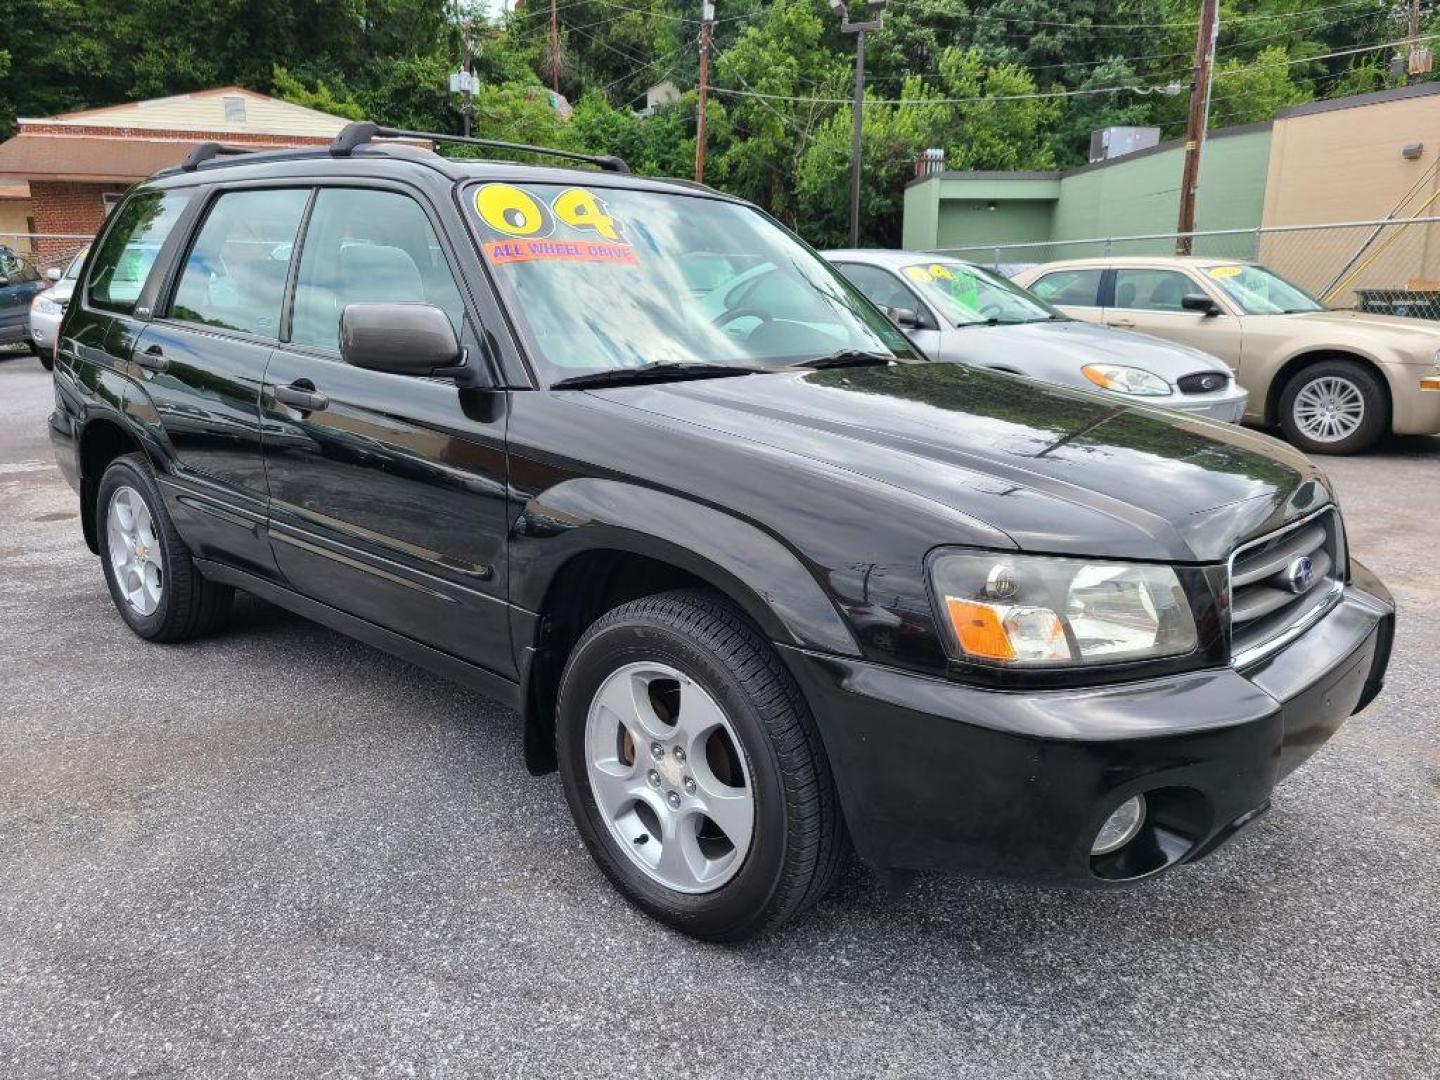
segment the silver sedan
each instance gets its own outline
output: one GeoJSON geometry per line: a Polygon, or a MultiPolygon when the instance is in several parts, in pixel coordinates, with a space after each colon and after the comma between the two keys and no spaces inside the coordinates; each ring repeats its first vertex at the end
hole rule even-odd
{"type": "Polygon", "coordinates": [[[1207,353],[1142,334],[1099,327],[1073,319],[1009,280],[972,264],[927,253],[883,250],[841,250],[822,253],[864,294],[887,312],[923,352],[933,358],[1004,370],[1050,382],[1114,394],[1131,402],[1154,405],[1229,422],[1240,421],[1248,396],[1223,362],[1207,353]]]}

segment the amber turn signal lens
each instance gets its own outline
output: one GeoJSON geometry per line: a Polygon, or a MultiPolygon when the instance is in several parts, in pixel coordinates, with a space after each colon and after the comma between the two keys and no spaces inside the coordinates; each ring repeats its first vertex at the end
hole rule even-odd
{"type": "Polygon", "coordinates": [[[1440,390],[1440,376],[1426,376],[1419,380],[1421,391],[1435,391],[1440,390]]]}
{"type": "Polygon", "coordinates": [[[972,656],[995,660],[1012,660],[1016,654],[997,611],[988,605],[961,600],[954,597],[947,597],[947,608],[958,641],[965,652],[972,656]]]}

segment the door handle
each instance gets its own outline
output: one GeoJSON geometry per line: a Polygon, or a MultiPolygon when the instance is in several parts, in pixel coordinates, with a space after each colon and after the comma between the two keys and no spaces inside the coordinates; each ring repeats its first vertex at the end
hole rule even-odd
{"type": "Polygon", "coordinates": [[[303,412],[311,412],[325,409],[330,402],[326,396],[314,390],[314,386],[302,381],[298,381],[287,386],[278,386],[275,390],[275,399],[303,412]]]}
{"type": "Polygon", "coordinates": [[[143,351],[134,356],[134,360],[137,365],[150,371],[159,372],[167,370],[169,361],[164,357],[162,347],[158,344],[152,344],[143,351]]]}

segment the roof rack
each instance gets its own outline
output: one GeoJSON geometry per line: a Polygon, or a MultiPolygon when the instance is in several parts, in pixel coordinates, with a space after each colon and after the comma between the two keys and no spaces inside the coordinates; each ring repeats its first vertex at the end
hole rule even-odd
{"type": "Polygon", "coordinates": [[[631,169],[623,159],[609,155],[590,155],[558,149],[509,142],[385,127],[366,121],[357,121],[349,124],[338,134],[330,146],[330,153],[337,157],[348,157],[359,146],[372,142],[376,138],[401,138],[422,139],[437,143],[455,143],[511,151],[530,153],[590,163],[605,171],[630,173],[631,169]]]}
{"type": "Polygon", "coordinates": [[[231,156],[248,154],[260,149],[273,149],[269,147],[258,148],[234,146],[211,142],[199,143],[185,158],[180,165],[182,171],[194,173],[203,162],[222,156],[231,156]]]}

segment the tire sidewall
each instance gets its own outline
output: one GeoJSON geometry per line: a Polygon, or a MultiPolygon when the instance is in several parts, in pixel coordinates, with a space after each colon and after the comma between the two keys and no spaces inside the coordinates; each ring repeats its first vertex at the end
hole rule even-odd
{"type": "Polygon", "coordinates": [[[96,512],[97,537],[105,579],[115,605],[123,620],[141,637],[152,638],[162,634],[175,594],[173,586],[175,553],[167,535],[169,523],[157,488],[149,474],[128,457],[121,457],[112,462],[103,475],[97,491],[96,512]],[[131,607],[120,588],[111,563],[108,533],[108,514],[113,497],[121,487],[129,487],[137,492],[145,502],[150,513],[162,559],[162,594],[154,612],[143,616],[131,607]]]}
{"type": "Polygon", "coordinates": [[[1308,454],[1342,455],[1356,453],[1374,444],[1383,434],[1388,423],[1385,394],[1376,377],[1360,366],[1351,362],[1340,360],[1314,364],[1290,379],[1283,390],[1279,404],[1279,421],[1287,440],[1308,454]],[[1355,386],[1364,400],[1364,416],[1357,430],[1344,439],[1333,442],[1321,442],[1310,438],[1301,431],[1293,416],[1295,400],[1306,384],[1327,377],[1343,379],[1355,386]]]}
{"type": "Polygon", "coordinates": [[[566,668],[557,705],[557,751],[564,790],[579,831],[593,858],[619,890],[648,912],[697,936],[726,936],[745,923],[761,921],[782,875],[787,844],[786,795],[779,762],[761,714],[724,663],[701,644],[662,623],[634,621],[599,627],[578,644],[566,668]],[[670,891],[646,875],[617,845],[591,791],[586,763],[585,730],[590,703],[606,677],[627,664],[656,661],[671,665],[702,686],[724,710],[738,738],[755,797],[755,823],[751,844],[739,871],[719,888],[701,895],[670,891]]]}

